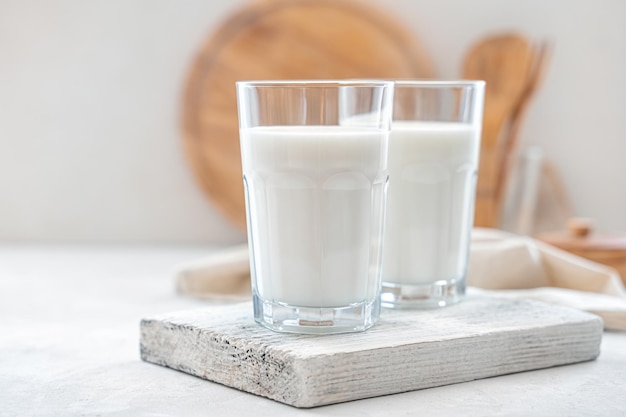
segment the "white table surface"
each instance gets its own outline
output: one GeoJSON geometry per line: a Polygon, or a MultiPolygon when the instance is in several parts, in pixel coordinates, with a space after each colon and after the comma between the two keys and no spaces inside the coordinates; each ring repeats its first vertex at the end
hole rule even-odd
{"type": "Polygon", "coordinates": [[[304,410],[298,409],[139,360],[138,333],[140,318],[154,314],[203,306],[208,303],[179,296],[174,292],[173,273],[177,264],[198,258],[212,250],[203,248],[8,246],[0,246],[0,416],[76,416],[103,415],[126,416],[218,416],[241,415],[270,416],[448,416],[626,416],[626,333],[604,332],[601,355],[596,361],[498,377],[442,387],[304,410]]]}

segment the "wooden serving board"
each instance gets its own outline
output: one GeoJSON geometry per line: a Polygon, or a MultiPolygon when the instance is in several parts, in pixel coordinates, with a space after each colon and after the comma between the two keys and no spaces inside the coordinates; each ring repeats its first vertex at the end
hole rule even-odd
{"type": "Polygon", "coordinates": [[[603,327],[599,317],[576,310],[523,299],[512,300],[488,296],[473,296],[456,305],[442,309],[421,311],[400,311],[384,310],[379,323],[367,332],[327,336],[296,335],[275,333],[253,323],[251,303],[247,303],[187,311],[141,320],[141,356],[144,361],[155,363],[297,407],[311,407],[468,381],[500,375],[591,360],[598,357],[603,327]]]}
{"type": "Polygon", "coordinates": [[[333,0],[266,0],[252,2],[224,21],[201,48],[191,69],[186,85],[183,103],[183,141],[190,164],[201,187],[221,212],[241,228],[245,228],[245,210],[240,159],[235,81],[243,80],[370,78],[431,78],[433,74],[431,62],[413,35],[400,22],[363,1],[333,0]]]}

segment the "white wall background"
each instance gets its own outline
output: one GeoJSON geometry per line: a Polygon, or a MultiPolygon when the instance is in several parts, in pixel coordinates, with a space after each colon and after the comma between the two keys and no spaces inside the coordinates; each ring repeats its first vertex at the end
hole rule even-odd
{"type": "MultiPolygon", "coordinates": [[[[213,28],[244,0],[158,0],[106,1],[58,0],[38,1],[0,0],[0,241],[33,241],[155,243],[230,243],[245,240],[245,235],[230,225],[201,194],[184,162],[179,130],[180,95],[185,75],[196,49],[213,28]]],[[[539,144],[562,172],[579,214],[596,218],[600,230],[626,232],[626,0],[537,0],[515,1],[489,0],[372,0],[411,26],[428,49],[441,77],[458,77],[463,55],[472,42],[489,32],[516,29],[536,38],[549,38],[555,42],[555,54],[544,85],[532,107],[522,134],[522,145],[539,144]]]]}

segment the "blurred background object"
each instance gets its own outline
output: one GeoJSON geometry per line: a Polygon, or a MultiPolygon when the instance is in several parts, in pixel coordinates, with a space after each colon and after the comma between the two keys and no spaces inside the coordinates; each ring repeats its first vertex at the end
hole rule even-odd
{"type": "MultiPolygon", "coordinates": [[[[189,170],[180,132],[181,104],[190,66],[198,70],[197,52],[206,50],[206,39],[218,39],[221,27],[243,7],[257,7],[264,2],[189,0],[182,3],[171,0],[88,2],[73,0],[5,0],[0,3],[0,241],[225,244],[245,241],[245,234],[216,208],[220,205],[205,198],[189,170]]],[[[541,172],[559,172],[563,190],[568,190],[572,213],[595,218],[597,231],[611,234],[626,230],[626,139],[626,120],[623,115],[626,92],[626,2],[618,0],[572,0],[505,2],[494,0],[373,0],[357,2],[364,8],[383,11],[380,16],[357,27],[380,27],[377,21],[397,21],[397,31],[410,32],[440,78],[460,78],[464,58],[473,46],[488,36],[510,33],[521,34],[533,42],[549,39],[552,45],[548,71],[525,114],[515,145],[521,156],[533,145],[540,149],[543,162],[541,172]]],[[[241,34],[224,43],[223,54],[239,50],[232,45],[245,38],[245,28],[230,24],[227,29],[241,34]]],[[[540,175],[535,211],[544,212],[542,188],[550,182],[540,175]]],[[[281,31],[263,30],[266,47],[272,44],[271,35],[284,36],[281,31]]],[[[222,67],[224,92],[235,74],[222,67]]],[[[307,36],[318,31],[315,19],[304,23],[307,36]]],[[[255,63],[260,67],[275,61],[269,52],[255,63]]],[[[386,65],[372,57],[372,69],[386,65]]],[[[506,172],[524,171],[524,162],[506,172]]],[[[370,69],[368,61],[359,61],[359,67],[370,69]]],[[[222,62],[231,62],[232,56],[221,56],[222,62]]],[[[256,44],[247,45],[253,57],[256,44]]],[[[289,53],[305,53],[292,46],[289,53]]],[[[315,54],[330,50],[312,48],[315,54]]],[[[391,77],[394,65],[388,64],[391,77]]]]}
{"type": "Polygon", "coordinates": [[[605,235],[594,233],[594,229],[593,220],[588,218],[571,218],[567,223],[567,231],[547,233],[539,235],[539,239],[545,242],[574,254],[614,268],[621,276],[622,280],[626,285],[626,234],[615,235],[605,235]]]}
{"type": "Polygon", "coordinates": [[[515,34],[506,34],[487,37],[471,47],[465,58],[462,73],[465,79],[481,79],[486,81],[485,101],[480,154],[480,160],[475,213],[475,225],[483,227],[498,227],[500,223],[500,207],[497,194],[502,178],[502,163],[507,157],[505,150],[506,146],[512,139],[509,135],[509,127],[513,120],[515,109],[520,106],[524,92],[529,84],[533,55],[532,45],[525,37],[515,34]]]}
{"type": "Polygon", "coordinates": [[[245,230],[246,222],[242,177],[236,97],[234,85],[237,80],[326,79],[359,78],[433,78],[433,65],[414,35],[399,22],[379,8],[357,0],[266,0],[249,3],[224,21],[202,47],[192,68],[186,87],[183,111],[184,141],[191,165],[198,181],[219,210],[239,227],[245,230]]]}
{"type": "Polygon", "coordinates": [[[523,35],[515,33],[505,33],[487,37],[471,47],[465,58],[463,68],[463,78],[472,79],[484,79],[487,83],[481,145],[480,164],[477,191],[475,222],[476,226],[498,228],[502,226],[501,218],[507,181],[515,159],[520,130],[531,99],[538,88],[547,67],[548,46],[546,42],[535,45],[523,35]]]}

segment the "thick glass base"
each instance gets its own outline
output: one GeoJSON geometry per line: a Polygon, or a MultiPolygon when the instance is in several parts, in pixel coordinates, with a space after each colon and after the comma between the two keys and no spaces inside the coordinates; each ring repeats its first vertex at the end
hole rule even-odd
{"type": "Polygon", "coordinates": [[[377,297],[374,301],[355,304],[344,307],[332,307],[316,308],[295,306],[263,300],[257,294],[253,294],[253,300],[255,321],[273,331],[289,333],[310,334],[329,334],[358,332],[366,330],[378,320],[380,313],[380,301],[377,297]]]}
{"type": "Polygon", "coordinates": [[[465,279],[458,280],[440,280],[432,283],[424,284],[400,284],[385,282],[382,283],[381,303],[383,307],[397,309],[423,309],[443,307],[456,303],[462,299],[465,294],[465,279]]]}

